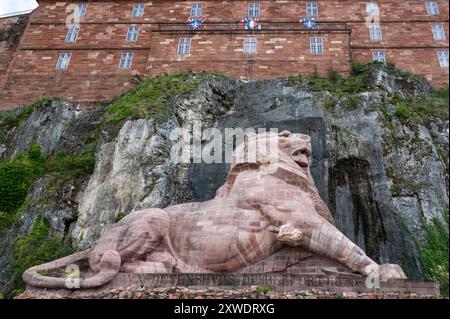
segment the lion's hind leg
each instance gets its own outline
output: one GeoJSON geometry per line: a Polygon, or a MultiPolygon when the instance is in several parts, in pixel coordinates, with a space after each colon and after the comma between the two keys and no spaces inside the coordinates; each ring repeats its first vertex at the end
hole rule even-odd
{"type": "Polygon", "coordinates": [[[89,259],[90,267],[97,272],[101,271],[100,262],[103,255],[107,250],[115,251],[120,255],[122,262],[122,271],[128,270],[132,272],[137,268],[142,266],[142,262],[146,261],[148,256],[156,249],[167,236],[169,231],[170,217],[164,210],[158,209],[149,209],[142,211],[133,213],[128,216],[111,229],[109,233],[101,239],[93,251],[89,259]]]}
{"type": "Polygon", "coordinates": [[[151,252],[147,257],[145,261],[140,260],[138,261],[133,261],[126,263],[122,266],[122,271],[130,273],[172,273],[176,265],[176,260],[173,256],[168,250],[164,250],[159,246],[155,251],[151,252]]]}

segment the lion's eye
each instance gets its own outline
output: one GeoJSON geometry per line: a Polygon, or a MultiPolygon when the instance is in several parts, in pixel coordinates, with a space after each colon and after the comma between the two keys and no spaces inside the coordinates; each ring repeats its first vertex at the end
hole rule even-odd
{"type": "Polygon", "coordinates": [[[296,150],[293,154],[293,156],[297,156],[301,154],[306,155],[307,153],[305,149],[299,149],[301,150],[296,150]]]}

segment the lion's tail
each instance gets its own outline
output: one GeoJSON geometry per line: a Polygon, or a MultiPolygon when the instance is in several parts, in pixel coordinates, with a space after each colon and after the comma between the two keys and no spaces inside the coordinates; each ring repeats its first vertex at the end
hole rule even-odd
{"type": "Polygon", "coordinates": [[[111,281],[117,274],[120,270],[121,266],[121,259],[120,255],[117,251],[111,250],[106,251],[102,256],[100,263],[100,270],[96,275],[84,279],[80,278],[79,282],[75,282],[76,278],[52,277],[39,274],[54,271],[89,258],[91,250],[85,250],[48,263],[32,267],[26,270],[22,276],[23,280],[30,286],[39,288],[62,289],[85,288],[93,288],[101,286],[111,281]]]}

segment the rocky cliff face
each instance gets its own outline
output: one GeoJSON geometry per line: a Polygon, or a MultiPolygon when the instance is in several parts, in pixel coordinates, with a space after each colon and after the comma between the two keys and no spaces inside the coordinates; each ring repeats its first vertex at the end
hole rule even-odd
{"type": "MultiPolygon", "coordinates": [[[[224,183],[229,166],[225,164],[187,163],[181,164],[171,161],[170,153],[174,142],[169,134],[174,128],[189,127],[199,120],[204,128],[215,127],[223,132],[227,128],[274,128],[310,134],[313,144],[312,172],[321,195],[331,209],[338,228],[379,262],[401,264],[410,276],[418,278],[424,273],[420,246],[427,241],[427,225],[436,220],[444,222],[448,213],[448,116],[411,108],[411,101],[430,98],[431,90],[425,82],[414,78],[410,79],[378,69],[370,73],[370,88],[353,92],[337,92],[334,87],[316,88],[320,80],[297,78],[244,82],[215,76],[188,91],[164,100],[164,107],[169,111],[162,117],[140,115],[104,126],[110,105],[87,111],[78,111],[70,104],[59,101],[47,102],[28,111],[14,111],[2,116],[21,120],[1,122],[3,137],[0,154],[3,161],[14,159],[35,144],[40,145],[44,158],[65,150],[73,159],[95,145],[95,165],[90,173],[70,175],[55,188],[50,172],[41,174],[32,185],[24,203],[17,211],[15,220],[2,233],[0,288],[4,291],[10,289],[15,260],[11,257],[15,238],[31,233],[37,217],[48,219],[50,235],[62,235],[76,250],[89,247],[121,217],[133,211],[149,207],[161,207],[189,201],[204,201],[213,197],[217,188],[224,183]]],[[[208,136],[203,136],[202,143],[207,144],[208,136]]]]}

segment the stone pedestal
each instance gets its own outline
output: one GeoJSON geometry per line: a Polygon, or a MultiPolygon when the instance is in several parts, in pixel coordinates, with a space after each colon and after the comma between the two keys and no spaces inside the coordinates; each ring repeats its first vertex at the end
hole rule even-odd
{"type": "Polygon", "coordinates": [[[226,289],[240,289],[253,286],[266,287],[276,291],[286,291],[317,290],[325,291],[333,293],[352,292],[383,292],[414,293],[422,295],[440,295],[439,285],[435,282],[427,281],[405,280],[391,280],[379,283],[379,288],[368,288],[366,284],[366,277],[347,275],[309,275],[278,273],[269,274],[241,273],[237,274],[221,273],[208,273],[204,274],[198,273],[190,274],[186,273],[180,274],[138,274],[120,273],[104,288],[114,288],[127,287],[133,285],[143,285],[147,288],[174,287],[186,287],[194,289],[199,289],[211,287],[226,289]]]}

